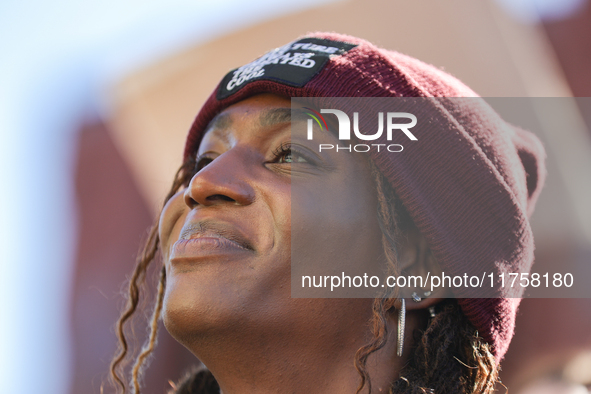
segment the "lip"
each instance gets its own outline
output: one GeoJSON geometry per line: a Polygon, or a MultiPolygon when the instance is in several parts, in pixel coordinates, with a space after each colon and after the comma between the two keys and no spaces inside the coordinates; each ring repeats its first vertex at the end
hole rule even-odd
{"type": "Polygon", "coordinates": [[[201,221],[196,223],[188,223],[182,228],[179,239],[172,247],[170,258],[171,263],[189,260],[199,260],[205,258],[217,256],[249,252],[253,252],[254,249],[248,239],[235,227],[229,224],[217,222],[205,221],[201,221]]]}

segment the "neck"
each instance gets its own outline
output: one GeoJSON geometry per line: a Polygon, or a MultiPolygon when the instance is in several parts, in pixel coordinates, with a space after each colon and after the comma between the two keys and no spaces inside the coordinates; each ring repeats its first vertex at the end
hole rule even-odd
{"type": "MultiPolygon", "coordinates": [[[[208,368],[217,379],[223,394],[296,392],[317,393],[335,392],[342,393],[355,393],[360,382],[360,376],[354,364],[356,351],[371,340],[367,315],[365,319],[344,327],[333,324],[325,324],[321,327],[303,330],[296,324],[283,324],[271,329],[261,329],[261,325],[236,327],[225,330],[216,330],[214,334],[200,336],[189,348],[208,368]]],[[[387,392],[391,383],[397,378],[399,369],[404,361],[396,356],[396,313],[388,324],[389,337],[385,347],[372,354],[368,360],[366,369],[370,375],[373,392],[387,392]]],[[[368,393],[367,383],[361,393],[368,393]]]]}

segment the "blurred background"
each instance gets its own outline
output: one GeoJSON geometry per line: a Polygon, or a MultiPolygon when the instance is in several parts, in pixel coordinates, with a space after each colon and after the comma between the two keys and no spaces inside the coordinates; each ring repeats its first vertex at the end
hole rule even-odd
{"type": "MultiPolygon", "coordinates": [[[[219,0],[215,3],[184,0],[3,0],[0,4],[0,292],[0,393],[98,394],[117,344],[113,327],[122,306],[123,283],[132,270],[140,244],[155,219],[181,158],[185,134],[203,102],[226,72],[309,31],[323,30],[355,35],[435,65],[451,73],[485,97],[561,97],[566,109],[558,128],[547,124],[544,111],[537,111],[542,128],[536,131],[545,143],[548,154],[548,179],[532,221],[537,244],[536,269],[579,273],[574,279],[591,281],[591,100],[571,98],[591,96],[591,3],[586,0],[346,0],[282,0],[219,0]]],[[[503,365],[502,382],[514,393],[587,393],[591,385],[591,302],[587,299],[525,299],[520,309],[515,337],[503,365]]],[[[146,393],[163,393],[196,359],[161,329],[156,356],[147,372],[146,393]]]]}

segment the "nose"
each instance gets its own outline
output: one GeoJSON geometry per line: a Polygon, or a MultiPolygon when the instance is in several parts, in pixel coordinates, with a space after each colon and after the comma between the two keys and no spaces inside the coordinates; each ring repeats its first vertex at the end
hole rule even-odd
{"type": "Polygon", "coordinates": [[[224,153],[212,161],[193,176],[185,192],[184,197],[185,204],[191,209],[199,205],[206,206],[222,205],[226,204],[244,206],[251,204],[255,198],[255,192],[252,185],[252,172],[248,171],[247,166],[248,158],[246,153],[234,148],[224,153]]]}

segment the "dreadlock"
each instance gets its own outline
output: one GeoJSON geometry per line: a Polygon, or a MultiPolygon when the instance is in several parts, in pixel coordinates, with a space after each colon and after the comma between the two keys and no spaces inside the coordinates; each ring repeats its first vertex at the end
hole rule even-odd
{"type": "MultiPolygon", "coordinates": [[[[432,318],[424,331],[415,330],[415,339],[409,362],[401,369],[398,379],[390,386],[390,394],[418,394],[439,393],[484,394],[492,393],[498,380],[499,368],[488,344],[479,336],[477,331],[464,315],[456,301],[451,299],[438,304],[438,314],[432,318]]],[[[129,350],[124,327],[138,308],[141,288],[145,286],[147,268],[156,257],[159,243],[157,222],[151,229],[143,250],[138,259],[129,283],[127,304],[116,325],[119,348],[110,365],[111,378],[121,393],[126,393],[126,385],[121,376],[129,350]]],[[[383,236],[382,242],[387,262],[387,269],[390,274],[398,274],[397,253],[397,244],[405,232],[413,224],[406,210],[383,175],[372,166],[378,196],[378,217],[383,236]]],[[[373,337],[371,341],[356,352],[354,362],[360,378],[357,394],[367,385],[368,393],[372,392],[371,381],[366,365],[369,356],[385,346],[388,338],[387,320],[398,302],[395,291],[388,290],[374,300],[370,325],[373,337]]],[[[166,271],[161,267],[156,299],[151,318],[148,337],[132,368],[131,382],[134,393],[140,394],[140,382],[144,365],[155,347],[166,281],[166,271]]],[[[196,370],[188,375],[177,387],[177,393],[199,393],[207,386],[206,392],[218,392],[219,388],[212,375],[206,370],[196,370]]],[[[165,203],[183,186],[187,186],[194,172],[195,160],[189,157],[178,171],[165,203]]]]}
{"type": "MultiPolygon", "coordinates": [[[[145,286],[147,270],[151,262],[155,260],[159,245],[158,228],[158,221],[151,228],[143,249],[138,258],[135,268],[129,281],[127,303],[125,308],[116,324],[116,332],[119,343],[117,354],[113,357],[110,367],[111,379],[120,393],[126,393],[127,386],[121,377],[122,371],[127,365],[126,361],[129,351],[129,347],[125,332],[125,326],[138,309],[140,298],[140,290],[145,286]]],[[[158,324],[162,308],[166,281],[166,275],[165,266],[161,267],[155,305],[150,320],[148,338],[134,364],[131,375],[134,394],[140,394],[140,380],[142,373],[142,367],[156,346],[156,342],[158,330],[158,324]]],[[[176,174],[171,188],[165,199],[165,205],[181,187],[188,185],[194,170],[195,162],[192,157],[185,161],[176,174]]]]}
{"type": "MultiPolygon", "coordinates": [[[[479,336],[477,331],[464,315],[456,301],[450,298],[436,306],[440,309],[423,332],[415,330],[415,345],[407,365],[402,368],[396,381],[391,384],[390,394],[458,393],[463,394],[485,394],[492,393],[498,380],[499,368],[489,345],[479,336]]],[[[378,218],[383,234],[382,241],[389,273],[397,273],[398,269],[396,248],[400,239],[414,224],[408,213],[396,195],[390,184],[379,171],[372,166],[378,197],[378,218]]],[[[386,293],[383,297],[374,299],[371,323],[373,338],[369,343],[358,350],[355,357],[355,365],[361,377],[358,394],[366,384],[371,394],[371,382],[365,367],[368,356],[385,346],[387,339],[387,317],[394,309],[395,295],[386,293]]]]}

